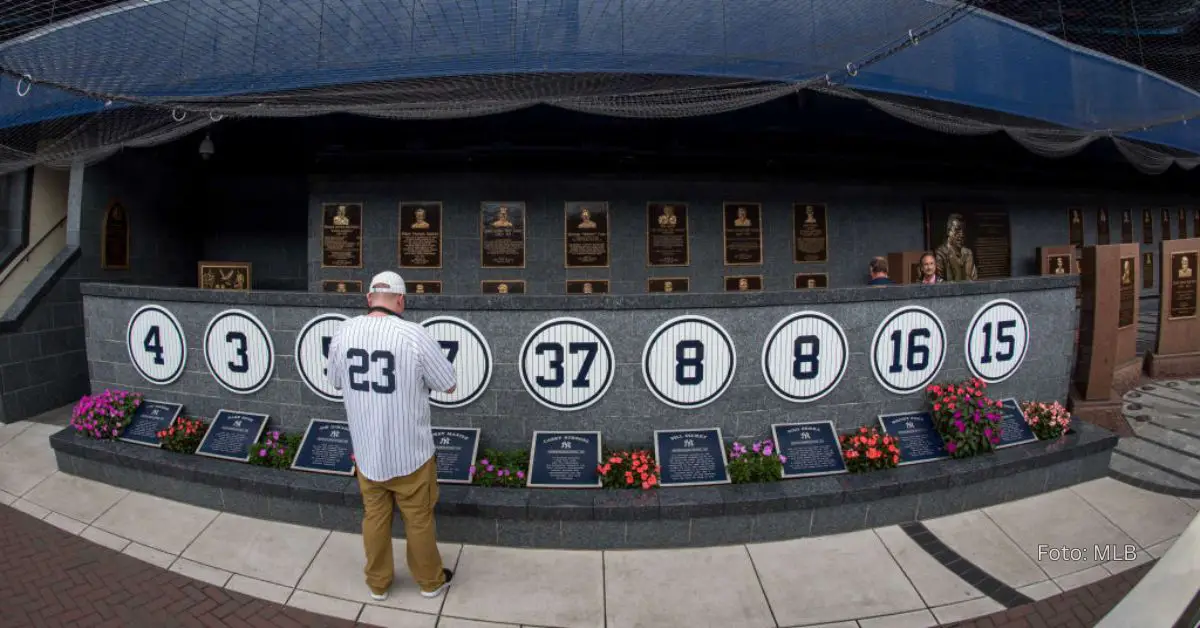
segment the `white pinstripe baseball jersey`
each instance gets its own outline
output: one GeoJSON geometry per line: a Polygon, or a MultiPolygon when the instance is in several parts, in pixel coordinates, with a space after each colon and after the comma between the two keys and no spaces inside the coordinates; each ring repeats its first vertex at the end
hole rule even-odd
{"type": "Polygon", "coordinates": [[[395,316],[372,316],[362,315],[345,321],[338,327],[331,342],[328,364],[328,375],[331,384],[342,393],[358,469],[368,480],[383,481],[411,474],[432,457],[435,451],[431,430],[429,396],[430,390],[445,392],[456,385],[455,370],[426,328],[395,316]]]}

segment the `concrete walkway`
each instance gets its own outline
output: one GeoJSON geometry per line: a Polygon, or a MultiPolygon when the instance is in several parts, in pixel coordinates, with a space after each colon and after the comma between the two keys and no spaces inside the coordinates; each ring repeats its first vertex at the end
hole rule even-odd
{"type": "MultiPolygon", "coordinates": [[[[412,627],[548,626],[563,627],[702,626],[788,627],[816,625],[865,628],[942,625],[1008,611],[1110,578],[1161,557],[1196,515],[1200,500],[1156,494],[1106,478],[1012,503],[915,524],[783,542],[681,550],[590,552],[444,545],[443,556],[459,573],[447,596],[433,601],[420,598],[401,561],[391,597],[382,604],[372,603],[362,582],[362,551],[359,536],[225,514],[116,488],[57,472],[47,438],[58,426],[27,422],[0,427],[0,502],[71,534],[176,574],[281,605],[370,625],[412,627]],[[1117,556],[1096,555],[1096,546],[1116,548],[1117,556]]],[[[396,556],[403,561],[404,540],[396,540],[396,556]]]]}
{"type": "Polygon", "coordinates": [[[1111,467],[1116,477],[1132,484],[1181,497],[1200,498],[1200,379],[1166,380],[1149,382],[1124,395],[1123,414],[1136,436],[1123,438],[1114,453],[1111,467]]]}

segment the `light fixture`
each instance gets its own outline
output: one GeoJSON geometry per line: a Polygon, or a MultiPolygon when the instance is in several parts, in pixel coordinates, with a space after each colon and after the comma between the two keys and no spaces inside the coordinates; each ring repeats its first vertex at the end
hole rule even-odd
{"type": "Polygon", "coordinates": [[[205,137],[199,145],[199,152],[202,159],[209,160],[215,152],[215,147],[210,134],[207,132],[205,137]]]}

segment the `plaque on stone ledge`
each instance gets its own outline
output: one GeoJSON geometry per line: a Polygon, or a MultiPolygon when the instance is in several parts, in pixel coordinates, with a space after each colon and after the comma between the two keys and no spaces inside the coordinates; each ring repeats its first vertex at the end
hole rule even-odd
{"type": "Polygon", "coordinates": [[[1165,208],[1160,210],[1161,212],[1161,240],[1172,240],[1172,229],[1170,215],[1170,210],[1165,208]]]}
{"type": "Polygon", "coordinates": [[[647,236],[647,266],[654,267],[677,266],[690,266],[690,252],[688,206],[682,203],[648,203],[647,208],[646,220],[647,236]]]}
{"type": "Polygon", "coordinates": [[[1180,208],[1177,213],[1178,231],[1180,239],[1188,239],[1188,230],[1186,209],[1180,208]]]}
{"type": "Polygon", "coordinates": [[[321,268],[363,268],[363,203],[331,203],[322,205],[322,251],[321,268]]]}
{"type": "Polygon", "coordinates": [[[665,277],[661,278],[656,277],[647,279],[647,291],[651,293],[663,293],[688,292],[690,283],[689,278],[675,277],[665,277]]]}
{"type": "Polygon", "coordinates": [[[566,268],[589,267],[606,268],[610,266],[610,224],[608,203],[604,202],[566,202],[564,209],[564,259],[566,268]]]}
{"type": "Polygon", "coordinates": [[[1083,246],[1084,236],[1084,229],[1082,219],[1082,210],[1079,208],[1071,208],[1068,210],[1069,216],[1069,241],[1072,246],[1083,246]]]}
{"type": "Polygon", "coordinates": [[[406,289],[408,294],[441,294],[442,290],[442,281],[406,281],[406,289]]]}
{"type": "Polygon", "coordinates": [[[838,474],[847,472],[839,439],[832,421],[820,421],[791,424],[772,424],[772,432],[777,451],[787,460],[783,465],[783,478],[791,478],[838,474]]]}
{"type": "Polygon", "coordinates": [[[318,419],[312,419],[306,430],[291,466],[292,469],[319,473],[350,476],[354,474],[353,447],[350,431],[347,422],[318,419]]]}
{"type": "Polygon", "coordinates": [[[814,204],[794,203],[793,208],[793,262],[798,263],[819,263],[828,261],[828,242],[827,213],[826,206],[822,204],[814,204]]]}
{"type": "Polygon", "coordinates": [[[526,290],[525,280],[485,280],[481,282],[481,292],[484,294],[524,294],[526,290]]]}
{"type": "Polygon", "coordinates": [[[936,428],[930,412],[909,412],[880,415],[878,419],[883,432],[897,439],[900,452],[899,466],[921,463],[944,459],[949,457],[942,439],[936,428]]]}
{"type": "Polygon", "coordinates": [[[694,486],[732,483],[727,468],[727,458],[720,428],[695,429],[655,430],[654,436],[655,459],[660,468],[660,485],[665,486],[694,486]]]}
{"type": "Polygon", "coordinates": [[[443,245],[442,220],[443,208],[441,202],[401,202],[399,210],[398,252],[400,268],[417,268],[438,269],[442,267],[442,255],[443,245]]]}
{"type": "Polygon", "coordinates": [[[1142,209],[1142,243],[1147,244],[1153,244],[1154,240],[1153,235],[1153,229],[1152,210],[1148,209],[1142,209]]]}
{"type": "Polygon", "coordinates": [[[795,275],[794,280],[794,289],[816,289],[828,287],[828,275],[825,273],[800,273],[795,275]]]}
{"type": "Polygon", "coordinates": [[[1142,288],[1148,290],[1154,288],[1154,254],[1151,252],[1145,252],[1143,255],[1143,275],[1142,288]]]}
{"type": "Polygon", "coordinates": [[[1174,320],[1193,318],[1197,313],[1197,285],[1195,276],[1198,260],[1198,251],[1193,251],[1171,252],[1169,308],[1169,319],[1174,320]]]}
{"type": "Polygon", "coordinates": [[[1120,259],[1119,292],[1118,329],[1126,328],[1135,324],[1134,312],[1137,298],[1137,287],[1135,283],[1135,257],[1123,257],[1120,259]]]}
{"type": "Polygon", "coordinates": [[[1001,441],[995,448],[1000,449],[1022,444],[1034,442],[1039,440],[1030,427],[1017,399],[1013,398],[1001,399],[1001,405],[998,409],[1001,416],[1000,423],[1001,432],[1000,436],[1001,441]]]}
{"type": "Polygon", "coordinates": [[[362,293],[362,282],[357,280],[324,280],[322,283],[322,291],[326,293],[362,293]]]}
{"type": "Polygon", "coordinates": [[[1125,209],[1120,213],[1122,214],[1121,231],[1121,243],[1134,243],[1133,226],[1133,214],[1131,209],[1125,209]]]}
{"type": "Polygon", "coordinates": [[[481,266],[485,268],[526,268],[526,211],[524,202],[482,202],[480,213],[480,252],[481,266]]]}
{"type": "Polygon", "coordinates": [[[157,435],[161,431],[169,429],[178,417],[182,409],[182,404],[156,401],[144,399],[135,411],[130,424],[125,427],[118,440],[154,447],[162,447],[157,435]]]}
{"type": "Polygon", "coordinates": [[[243,462],[249,462],[252,446],[259,441],[269,418],[267,414],[231,411],[222,409],[216,414],[195,453],[200,455],[243,462]]]}
{"type": "Polygon", "coordinates": [[[762,205],[757,203],[734,203],[726,202],[723,207],[723,240],[724,262],[725,266],[752,265],[761,265],[763,261],[763,228],[762,205]]]}
{"type": "Polygon", "coordinates": [[[477,458],[480,441],[481,428],[447,427],[433,427],[432,432],[435,449],[438,483],[469,484],[474,480],[471,471],[477,458]]]}
{"type": "Polygon", "coordinates": [[[601,462],[601,434],[597,431],[534,431],[530,453],[530,459],[526,486],[533,488],[597,488],[603,485],[598,469],[601,462]]]}
{"type": "Polygon", "coordinates": [[[1101,245],[1105,245],[1110,243],[1110,227],[1108,217],[1108,212],[1106,208],[1099,208],[1097,211],[1097,230],[1098,238],[1097,243],[1101,245]]]}
{"type": "Polygon", "coordinates": [[[594,294],[607,294],[609,291],[609,280],[589,280],[567,280],[565,285],[566,293],[571,295],[594,294]]]}
{"type": "Polygon", "coordinates": [[[763,278],[760,274],[750,276],[730,276],[724,277],[724,283],[725,291],[730,292],[736,292],[759,291],[763,290],[763,278]]]}

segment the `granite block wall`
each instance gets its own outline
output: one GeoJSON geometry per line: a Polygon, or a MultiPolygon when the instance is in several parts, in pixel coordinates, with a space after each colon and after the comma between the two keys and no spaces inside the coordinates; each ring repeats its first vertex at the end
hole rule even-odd
{"type": "MultiPolygon", "coordinates": [[[[471,405],[455,410],[433,409],[435,424],[481,427],[487,445],[526,446],[533,430],[600,429],[609,444],[647,443],[654,429],[719,426],[728,437],[765,437],[774,422],[832,419],[840,428],[874,423],[878,414],[920,409],[924,403],[920,394],[898,395],[888,392],[873,378],[868,354],[873,333],[886,316],[898,307],[915,302],[937,313],[947,331],[945,361],[937,380],[965,378],[964,337],[970,319],[982,305],[995,298],[1010,298],[1021,305],[1031,324],[1029,350],[1023,365],[1009,380],[992,387],[992,395],[1060,401],[1067,395],[1076,325],[1073,278],[1028,278],[964,285],[800,292],[767,295],[692,295],[675,305],[660,296],[598,298],[587,306],[574,297],[540,297],[526,309],[494,306],[498,297],[426,297],[405,315],[415,322],[436,315],[458,316],[476,326],[489,341],[496,367],[488,390],[471,405]],[[582,318],[599,327],[612,343],[616,365],[613,385],[597,403],[577,412],[559,412],[542,406],[521,386],[518,352],[526,336],[541,322],[563,315],[582,318]],[[717,401],[698,409],[676,410],[656,399],[644,383],[640,361],[649,333],[662,323],[684,313],[707,316],[726,328],[737,350],[737,370],[731,386],[717,401]],[[766,386],[760,365],[762,346],[771,328],[785,316],[809,307],[836,319],[848,334],[850,355],[846,375],[834,391],[813,404],[785,402],[766,386]]],[[[268,413],[284,429],[302,429],[311,418],[342,418],[341,404],[320,400],[300,379],[293,354],[296,335],[308,320],[324,312],[359,313],[358,297],[343,295],[269,294],[222,294],[220,303],[206,302],[199,291],[87,286],[84,311],[88,324],[88,353],[94,389],[113,386],[137,390],[155,398],[184,403],[186,414],[210,417],[222,408],[268,413]],[[237,307],[255,314],[269,328],[275,348],[275,374],[265,387],[253,395],[234,395],[221,388],[205,366],[201,336],[209,320],[223,310],[237,307]],[[168,386],[151,385],[137,374],[130,361],[123,336],[128,319],[138,307],[154,302],[171,310],[183,325],[188,347],[186,373],[168,386]]]]}

